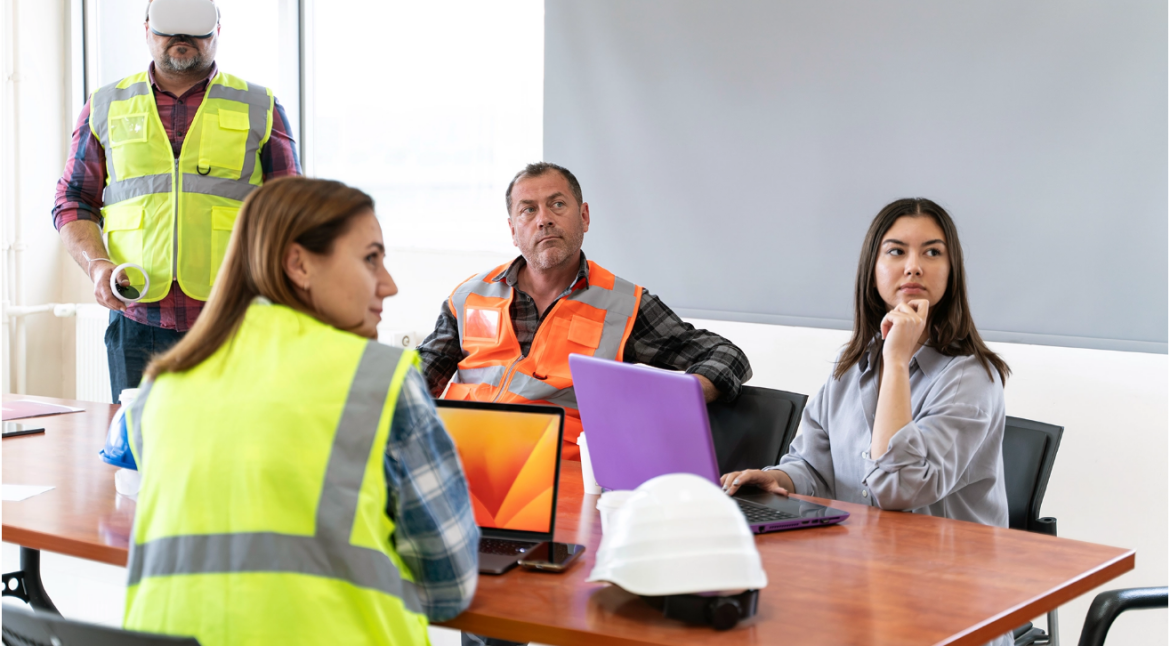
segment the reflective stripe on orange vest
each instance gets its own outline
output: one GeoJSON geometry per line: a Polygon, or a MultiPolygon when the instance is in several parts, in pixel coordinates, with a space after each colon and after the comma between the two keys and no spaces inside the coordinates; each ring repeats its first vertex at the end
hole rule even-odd
{"type": "Polygon", "coordinates": [[[563,458],[580,459],[575,441],[582,428],[567,358],[571,353],[620,360],[640,304],[642,289],[589,261],[588,286],[560,299],[541,323],[527,356],[523,356],[510,317],[513,290],[500,275],[509,268],[507,264],[468,279],[452,293],[449,303],[457,322],[464,359],[459,363],[456,377],[443,397],[450,399],[558,405],[566,410],[563,458]]]}

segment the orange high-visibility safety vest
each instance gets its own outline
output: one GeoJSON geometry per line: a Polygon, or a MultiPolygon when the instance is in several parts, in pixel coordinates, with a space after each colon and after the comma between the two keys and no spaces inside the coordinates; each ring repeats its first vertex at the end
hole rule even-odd
{"type": "Polygon", "coordinates": [[[461,345],[465,355],[444,397],[448,399],[516,403],[550,404],[564,408],[566,414],[562,458],[580,460],[576,440],[582,429],[568,358],[573,353],[620,361],[640,305],[642,288],[617,276],[588,260],[588,287],[576,290],[556,303],[538,329],[527,356],[522,355],[509,312],[514,293],[503,277],[511,262],[472,277],[456,288],[449,298],[450,307],[457,321],[461,345]]]}

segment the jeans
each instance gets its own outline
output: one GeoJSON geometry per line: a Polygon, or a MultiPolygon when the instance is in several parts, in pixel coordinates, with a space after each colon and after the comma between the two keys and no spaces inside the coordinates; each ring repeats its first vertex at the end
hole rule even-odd
{"type": "Polygon", "coordinates": [[[151,358],[166,351],[176,344],[186,333],[142,324],[127,318],[118,311],[111,310],[109,323],[105,335],[105,343],[107,348],[112,398],[116,404],[122,389],[138,387],[144,371],[151,358]]]}

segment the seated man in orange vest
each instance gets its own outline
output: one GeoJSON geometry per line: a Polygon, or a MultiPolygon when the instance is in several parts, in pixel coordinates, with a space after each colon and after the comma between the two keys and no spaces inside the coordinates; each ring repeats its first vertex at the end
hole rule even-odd
{"type": "Polygon", "coordinates": [[[432,395],[464,400],[554,404],[566,410],[563,458],[580,460],[576,440],[582,429],[567,357],[575,353],[684,371],[696,376],[708,401],[734,399],[752,371],[744,353],[726,338],[686,323],[646,289],[622,279],[586,258],[580,247],[590,223],[589,207],[574,174],[555,164],[545,162],[530,164],[513,178],[506,192],[508,221],[520,258],[470,278],[458,286],[443,305],[436,327],[418,349],[432,395]]]}

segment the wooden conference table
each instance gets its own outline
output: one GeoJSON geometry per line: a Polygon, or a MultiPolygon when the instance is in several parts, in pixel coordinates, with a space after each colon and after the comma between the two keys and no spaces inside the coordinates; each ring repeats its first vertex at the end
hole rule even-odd
{"type": "MultiPolygon", "coordinates": [[[[757,542],[770,583],[761,593],[758,616],[725,633],[664,619],[640,599],[616,587],[586,582],[601,536],[595,496],[583,494],[579,462],[563,462],[556,526],[556,540],[588,545],[583,560],[561,575],[514,570],[502,576],[480,576],[476,598],[468,610],[444,626],[503,638],[558,644],[791,644],[982,644],[1134,568],[1135,551],[968,523],[815,499],[852,513],[843,525],[758,536],[757,542]]],[[[40,580],[34,566],[40,549],[116,565],[125,565],[135,503],[115,493],[114,470],[97,457],[115,406],[48,398],[19,397],[84,408],[85,412],[39,418],[47,433],[3,440],[3,482],[11,484],[52,485],[55,489],[20,502],[3,502],[3,540],[21,545],[26,577],[40,580]]]]}

